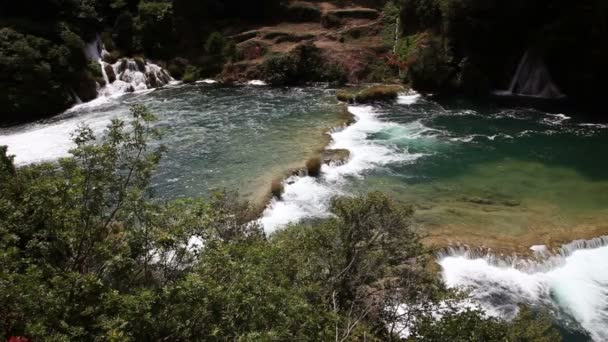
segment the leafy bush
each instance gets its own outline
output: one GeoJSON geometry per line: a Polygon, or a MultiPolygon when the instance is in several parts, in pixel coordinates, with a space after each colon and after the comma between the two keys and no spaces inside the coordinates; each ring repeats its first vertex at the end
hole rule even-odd
{"type": "Polygon", "coordinates": [[[177,57],[170,61],[168,66],[168,70],[172,77],[176,78],[177,79],[182,79],[184,75],[189,64],[188,60],[184,58],[177,57]]]}
{"type": "Polygon", "coordinates": [[[94,61],[92,61],[88,63],[88,69],[92,76],[95,80],[100,86],[104,86],[105,82],[102,71],[101,66],[98,62],[94,61]]]}
{"type": "Polygon", "coordinates": [[[162,146],[152,147],[148,142],[158,136],[153,115],[143,106],[132,107],[133,120],[130,126],[115,118],[102,138],[85,126],[76,131],[72,156],[54,164],[39,164],[16,169],[5,147],[0,147],[0,276],[1,340],[20,335],[31,340],[84,341],[115,340],[129,341],[190,340],[370,340],[374,341],[398,339],[399,327],[409,327],[414,340],[435,341],[454,340],[465,341],[472,335],[487,341],[521,340],[554,341],[556,336],[549,321],[536,319],[525,311],[511,323],[486,318],[477,311],[445,311],[441,322],[432,318],[439,304],[453,297],[426,268],[430,256],[411,224],[412,210],[379,193],[353,198],[335,198],[331,204],[332,218],[291,227],[265,238],[250,206],[237,200],[236,195],[220,191],[207,199],[154,200],[149,191],[150,179],[165,150],[162,146]],[[396,309],[404,303],[417,310],[402,312],[396,309]]]}
{"type": "Polygon", "coordinates": [[[190,65],[188,65],[185,70],[182,80],[185,83],[193,83],[199,79],[200,77],[200,71],[197,67],[190,65]]]}
{"type": "Polygon", "coordinates": [[[287,18],[291,21],[298,22],[319,22],[321,19],[321,11],[316,5],[312,3],[296,1],[292,3],[288,6],[286,10],[286,14],[287,18]]]}
{"type": "Polygon", "coordinates": [[[153,2],[143,1],[139,3],[137,21],[139,34],[141,37],[144,50],[149,57],[166,58],[174,55],[175,40],[175,34],[173,24],[173,6],[171,2],[153,2]]]}
{"type": "Polygon", "coordinates": [[[309,42],[300,44],[292,51],[288,54],[270,56],[265,62],[263,66],[264,79],[269,83],[275,85],[290,85],[314,81],[321,81],[341,83],[345,82],[346,78],[344,69],[339,65],[327,63],[326,59],[322,56],[320,50],[312,43],[309,42]]]}
{"type": "Polygon", "coordinates": [[[206,40],[204,50],[209,55],[216,56],[221,55],[223,51],[226,44],[226,41],[222,34],[218,32],[212,32],[206,40]]]}
{"type": "Polygon", "coordinates": [[[113,33],[112,37],[115,44],[118,49],[125,54],[130,54],[134,49],[134,37],[135,31],[134,20],[131,14],[125,11],[120,14],[117,18],[114,24],[113,33]]]}
{"type": "Polygon", "coordinates": [[[0,77],[0,106],[3,114],[0,119],[3,123],[21,121],[51,115],[67,108],[72,102],[69,90],[70,84],[74,84],[78,74],[73,70],[79,65],[72,65],[71,61],[83,63],[83,58],[74,56],[79,52],[71,50],[68,46],[39,37],[20,33],[10,28],[1,28],[0,33],[0,70],[2,70],[0,77]]]}

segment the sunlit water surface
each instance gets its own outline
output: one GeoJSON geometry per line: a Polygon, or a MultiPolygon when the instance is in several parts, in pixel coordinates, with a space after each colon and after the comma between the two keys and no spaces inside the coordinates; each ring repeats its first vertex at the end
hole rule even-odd
{"type": "MultiPolygon", "coordinates": [[[[572,115],[550,114],[528,109],[504,109],[461,102],[437,103],[413,93],[402,94],[395,103],[348,107],[356,119],[353,125],[331,131],[331,141],[324,132],[340,123],[340,108],[330,88],[312,87],[283,89],[249,86],[223,88],[201,84],[192,86],[182,86],[110,99],[103,99],[76,108],[52,120],[0,131],[0,145],[7,144],[20,165],[56,159],[67,154],[70,147],[70,134],[80,123],[88,124],[100,133],[113,117],[128,118],[128,104],[145,103],[158,116],[168,153],[154,178],[153,188],[158,197],[206,196],[215,188],[237,189],[248,199],[258,200],[267,191],[271,180],[284,174],[287,169],[298,166],[329,142],[328,148],[350,149],[351,157],[346,164],[323,166],[321,178],[293,177],[286,180],[282,201],[272,200],[259,220],[268,233],[302,220],[327,217],[330,198],[337,195],[352,195],[377,190],[383,191],[417,208],[415,222],[427,231],[430,241],[442,245],[460,243],[491,247],[497,250],[527,250],[530,246],[594,236],[608,231],[608,161],[605,154],[608,143],[608,125],[591,123],[572,115]]],[[[550,264],[523,269],[494,263],[488,258],[473,259],[460,255],[445,255],[439,261],[448,286],[473,286],[473,296],[492,314],[510,317],[521,302],[550,308],[573,339],[603,341],[608,339],[608,246],[567,253],[550,264]]]]}

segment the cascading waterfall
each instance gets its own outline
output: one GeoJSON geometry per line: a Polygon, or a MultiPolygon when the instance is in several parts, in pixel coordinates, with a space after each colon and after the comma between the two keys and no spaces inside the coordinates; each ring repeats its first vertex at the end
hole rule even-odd
{"type": "Polygon", "coordinates": [[[566,326],[579,326],[595,341],[608,341],[608,263],[602,261],[608,260],[608,236],[589,240],[578,240],[551,251],[543,246],[532,246],[536,256],[531,259],[499,256],[479,250],[474,250],[464,247],[446,248],[438,254],[438,261],[442,268],[443,279],[449,287],[462,287],[472,289],[471,296],[491,315],[510,318],[517,312],[517,304],[540,305],[553,309],[566,326]]]}
{"type": "Polygon", "coordinates": [[[520,62],[512,79],[508,90],[495,92],[498,95],[511,95],[533,97],[547,99],[557,99],[565,97],[559,88],[554,84],[548,69],[539,55],[533,51],[529,50],[524,53],[520,62]]]}
{"type": "Polygon", "coordinates": [[[105,49],[99,36],[94,41],[88,44],[85,48],[85,53],[90,60],[99,62],[105,84],[98,91],[99,95],[105,97],[117,96],[126,93],[160,87],[167,84],[173,80],[169,73],[161,67],[142,58],[121,58],[113,64],[108,63],[103,59],[110,55],[105,49]]]}

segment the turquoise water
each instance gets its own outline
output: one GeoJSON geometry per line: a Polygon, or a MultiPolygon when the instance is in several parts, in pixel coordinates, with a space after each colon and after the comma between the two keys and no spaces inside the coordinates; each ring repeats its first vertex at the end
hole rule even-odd
{"type": "MultiPolygon", "coordinates": [[[[79,106],[54,119],[0,131],[0,145],[7,144],[20,165],[55,159],[65,155],[71,146],[70,135],[79,124],[88,124],[100,135],[113,116],[128,119],[128,106],[133,103],[145,103],[158,117],[168,152],[154,178],[153,189],[157,197],[167,199],[188,196],[207,196],[213,189],[226,188],[239,191],[246,198],[257,202],[264,197],[272,180],[283,176],[289,168],[298,167],[324,147],[350,150],[352,157],[343,165],[323,165],[321,178],[293,176],[285,180],[285,191],[280,202],[273,199],[259,219],[269,233],[292,222],[328,216],[328,203],[333,196],[359,194],[379,189],[416,208],[415,223],[427,236],[429,242],[440,246],[462,243],[490,248],[495,251],[526,251],[532,245],[556,245],[579,238],[589,238],[608,233],[608,159],[604,157],[608,142],[608,125],[588,122],[572,114],[551,114],[529,109],[505,109],[462,102],[439,102],[423,98],[414,93],[402,94],[395,103],[348,107],[356,119],[353,125],[325,132],[340,125],[342,108],[335,99],[333,90],[325,87],[279,88],[249,86],[229,87],[198,84],[177,86],[115,98],[101,98],[92,103],[79,106]]],[[[518,302],[550,307],[565,328],[585,340],[587,335],[599,342],[608,336],[608,304],[606,247],[599,245],[586,251],[567,253],[543,268],[517,269],[505,264],[497,265],[488,260],[449,255],[439,260],[445,281],[451,286],[473,286],[475,298],[492,314],[509,316],[518,302]]]]}
{"type": "Polygon", "coordinates": [[[9,146],[9,152],[17,155],[16,161],[21,164],[56,159],[67,154],[70,145],[70,134],[81,124],[90,125],[100,134],[114,116],[128,121],[128,105],[135,103],[146,104],[158,118],[157,125],[163,133],[162,143],[169,149],[154,178],[153,189],[157,197],[166,198],[206,196],[214,189],[226,188],[239,191],[245,199],[256,200],[269,189],[272,178],[281,176],[289,167],[300,166],[327,142],[325,132],[338,123],[340,108],[331,90],[323,87],[293,88],[278,88],[247,86],[224,87],[202,84],[163,88],[161,90],[113,98],[100,98],[92,103],[79,106],[52,120],[0,131],[0,145],[5,144],[9,146]]]}

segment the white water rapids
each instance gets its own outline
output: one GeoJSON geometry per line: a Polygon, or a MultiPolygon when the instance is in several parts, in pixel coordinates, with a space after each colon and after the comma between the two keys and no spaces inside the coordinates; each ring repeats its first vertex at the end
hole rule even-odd
{"type": "Polygon", "coordinates": [[[294,176],[286,180],[284,193],[281,200],[273,200],[268,207],[260,220],[267,233],[271,233],[291,223],[295,223],[306,218],[324,218],[330,215],[328,211],[331,198],[337,195],[347,195],[348,191],[345,186],[349,177],[362,177],[364,172],[376,168],[382,167],[390,163],[404,162],[413,162],[423,154],[415,154],[398,148],[392,144],[368,139],[369,135],[381,132],[390,132],[396,137],[418,137],[429,129],[418,122],[405,125],[382,121],[378,117],[377,111],[371,106],[351,106],[347,109],[355,116],[355,123],[347,127],[335,131],[331,134],[332,142],[328,149],[346,149],[350,151],[350,158],[346,163],[338,165],[322,165],[322,177],[318,179],[307,176],[294,176]]]}
{"type": "MultiPolygon", "coordinates": [[[[592,243],[576,242],[563,247],[560,254],[546,258],[541,262],[528,262],[525,267],[486,256],[471,257],[462,251],[454,250],[439,257],[438,262],[442,268],[443,279],[449,287],[470,289],[473,300],[481,305],[488,314],[509,319],[517,312],[518,304],[538,305],[551,308],[561,323],[577,330],[583,329],[595,341],[608,341],[608,239],[595,239],[592,243]]],[[[422,154],[411,154],[390,144],[392,139],[433,139],[433,131],[417,121],[409,124],[398,124],[381,120],[376,109],[370,106],[350,106],[349,111],[355,116],[356,122],[350,126],[332,133],[332,142],[328,149],[348,149],[351,153],[351,159],[343,165],[323,165],[320,179],[304,176],[294,176],[286,180],[283,200],[273,200],[264,213],[260,221],[267,232],[271,233],[289,224],[308,218],[321,218],[329,216],[328,208],[330,200],[335,195],[349,195],[346,184],[349,177],[363,177],[366,171],[394,163],[414,162],[422,154]],[[389,132],[391,136],[388,142],[375,140],[370,136],[381,132],[389,132]]],[[[420,95],[412,93],[401,95],[397,102],[402,105],[411,105],[420,100],[420,95]]],[[[539,256],[547,251],[540,246],[533,246],[539,256]]]]}
{"type": "MultiPolygon", "coordinates": [[[[608,341],[608,245],[608,239],[600,240],[590,244],[575,243],[562,247],[563,254],[527,264],[518,264],[508,260],[503,262],[485,255],[471,256],[460,250],[453,250],[437,258],[446,284],[452,287],[471,287],[473,299],[480,303],[488,313],[508,318],[514,313],[519,302],[551,308],[559,320],[568,326],[579,326],[596,341],[608,341]]],[[[365,178],[368,173],[398,163],[416,163],[425,154],[409,152],[405,147],[410,141],[417,144],[435,144],[444,133],[426,126],[419,120],[406,123],[398,123],[387,120],[382,114],[382,109],[374,106],[350,106],[349,110],[355,118],[355,124],[332,131],[330,149],[348,149],[351,153],[350,159],[345,163],[337,165],[323,165],[321,178],[295,176],[286,180],[283,200],[272,200],[260,220],[269,234],[287,225],[309,218],[321,218],[330,215],[328,210],[330,199],[337,195],[349,195],[349,180],[365,178]]],[[[112,110],[90,110],[48,122],[34,123],[18,129],[5,131],[0,136],[0,145],[8,145],[10,154],[15,154],[17,164],[22,165],[47,160],[53,160],[66,155],[71,146],[70,135],[83,120],[96,131],[102,131],[116,113],[112,110]]],[[[410,93],[400,95],[396,103],[401,106],[416,106],[425,101],[418,94],[410,93]]],[[[557,125],[568,120],[562,116],[547,117],[557,125]]],[[[534,246],[535,252],[545,253],[546,249],[540,246],[534,246]]],[[[478,140],[479,136],[472,134],[470,140],[478,140]]],[[[103,97],[94,101],[110,101],[103,97]]],[[[78,106],[94,106],[90,103],[78,106]]],[[[127,116],[124,110],[118,114],[127,116]]]]}

